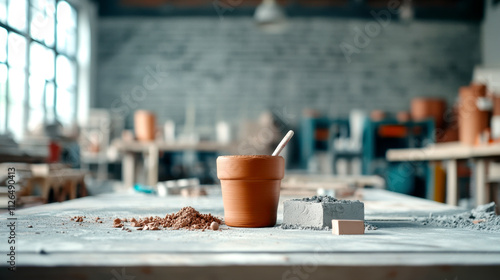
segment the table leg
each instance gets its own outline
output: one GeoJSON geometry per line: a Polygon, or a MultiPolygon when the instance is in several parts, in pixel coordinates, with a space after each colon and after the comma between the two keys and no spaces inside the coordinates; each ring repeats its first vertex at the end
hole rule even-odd
{"type": "Polygon", "coordinates": [[[51,186],[49,178],[44,177],[40,179],[42,192],[42,197],[44,201],[44,203],[48,203],[49,202],[49,198],[51,186]]]}
{"type": "Polygon", "coordinates": [[[494,201],[497,206],[500,202],[498,199],[499,197],[499,192],[498,194],[499,188],[498,183],[493,183],[495,184],[490,185],[491,199],[489,200],[494,201]]]}
{"type": "Polygon", "coordinates": [[[457,160],[452,159],[454,160],[448,160],[446,163],[446,203],[450,205],[456,206],[458,203],[458,185],[457,180],[458,182],[457,169],[457,160]]]}
{"type": "Polygon", "coordinates": [[[122,165],[122,175],[124,187],[129,188],[133,187],[135,176],[135,157],[133,153],[129,152],[125,152],[124,155],[122,165]]]}
{"type": "Polygon", "coordinates": [[[147,159],[148,165],[148,185],[151,186],[156,186],[158,182],[158,160],[159,150],[157,146],[152,144],[149,148],[148,153],[148,161],[147,159]]]}
{"type": "Polygon", "coordinates": [[[73,179],[70,180],[69,193],[70,200],[71,199],[76,199],[77,197],[77,180],[73,178],[73,179]]]}
{"type": "Polygon", "coordinates": [[[476,159],[475,162],[474,166],[475,172],[474,176],[475,180],[476,196],[476,206],[484,204],[489,202],[488,195],[488,186],[486,181],[487,173],[487,163],[485,159],[476,159]]]}

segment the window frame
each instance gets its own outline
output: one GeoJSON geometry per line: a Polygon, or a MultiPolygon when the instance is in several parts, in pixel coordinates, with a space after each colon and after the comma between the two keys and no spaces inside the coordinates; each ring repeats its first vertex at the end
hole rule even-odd
{"type": "Polygon", "coordinates": [[[4,127],[4,131],[0,131],[0,134],[12,132],[9,126],[9,115],[12,103],[9,99],[9,78],[12,67],[8,60],[9,56],[8,39],[11,33],[15,33],[25,38],[26,42],[25,57],[26,62],[23,71],[25,75],[23,99],[23,123],[18,124],[23,127],[22,137],[24,137],[28,131],[28,126],[30,119],[30,114],[33,109],[30,104],[30,77],[32,76],[31,67],[31,57],[30,53],[32,43],[36,43],[49,50],[54,53],[53,65],[54,69],[54,74],[51,80],[44,79],[46,87],[48,81],[53,84],[53,107],[48,111],[46,99],[48,94],[45,87],[42,99],[43,111],[43,125],[48,123],[47,117],[49,113],[53,115],[54,121],[60,119],[57,112],[58,93],[58,89],[62,89],[68,93],[73,94],[72,124],[76,123],[77,111],[78,106],[79,70],[78,51],[79,53],[79,7],[70,0],[54,0],[53,28],[54,36],[52,46],[47,45],[44,39],[36,39],[31,36],[31,26],[33,14],[31,9],[37,9],[33,4],[34,0],[26,0],[26,30],[22,31],[10,25],[8,21],[9,5],[10,1],[17,1],[15,0],[5,0],[6,6],[6,22],[0,22],[0,27],[7,31],[7,40],[5,48],[6,56],[5,62],[0,63],[6,66],[7,70],[6,82],[3,86],[5,87],[5,112],[0,112],[4,118],[4,122],[0,127],[4,127]],[[58,11],[57,7],[60,2],[65,2],[75,11],[74,42],[74,53],[71,55],[65,51],[58,49],[58,21],[57,16],[58,11]],[[74,78],[75,84],[70,88],[59,88],[57,81],[57,57],[62,56],[69,60],[74,66],[74,78]]]}

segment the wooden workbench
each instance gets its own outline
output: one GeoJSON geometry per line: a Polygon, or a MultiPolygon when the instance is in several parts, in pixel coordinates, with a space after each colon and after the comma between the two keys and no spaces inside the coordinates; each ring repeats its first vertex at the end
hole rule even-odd
{"type": "MultiPolygon", "coordinates": [[[[278,227],[249,229],[224,227],[219,231],[136,231],[128,232],[111,227],[113,218],[135,218],[153,215],[163,216],[167,213],[175,212],[185,206],[192,206],[204,213],[210,212],[218,216],[223,216],[223,206],[219,188],[209,189],[209,196],[200,198],[158,197],[135,193],[116,193],[78,199],[65,202],[45,205],[17,211],[16,246],[18,259],[16,276],[5,267],[8,228],[4,226],[10,216],[0,215],[1,224],[0,233],[5,238],[1,253],[2,257],[0,279],[176,279],[324,279],[461,279],[495,279],[500,272],[500,233],[430,227],[418,224],[412,220],[412,216],[427,216],[431,213],[454,213],[459,209],[447,205],[377,189],[363,189],[367,222],[380,227],[363,235],[335,236],[329,231],[285,230],[278,227]],[[70,221],[71,216],[86,215],[85,223],[70,221]],[[97,216],[103,220],[103,224],[92,222],[97,216]]],[[[278,214],[278,224],[282,219],[281,202],[278,214]]]]}
{"type": "Polygon", "coordinates": [[[481,146],[466,146],[458,142],[453,142],[449,143],[440,143],[429,146],[425,148],[403,149],[392,149],[387,151],[386,158],[390,161],[446,161],[447,184],[446,193],[446,202],[451,205],[457,205],[458,195],[457,172],[457,160],[472,159],[474,163],[474,180],[473,184],[476,190],[476,204],[480,205],[490,201],[489,196],[487,180],[488,170],[488,164],[491,160],[500,158],[500,143],[481,146]]]}
{"type": "Polygon", "coordinates": [[[123,154],[122,173],[124,185],[128,187],[132,187],[135,181],[136,154],[142,154],[148,167],[147,170],[147,184],[151,186],[156,186],[158,181],[158,160],[159,152],[197,151],[206,152],[228,152],[234,149],[234,144],[222,144],[215,142],[202,141],[195,143],[168,142],[162,141],[141,142],[139,141],[126,141],[119,139],[115,139],[111,145],[123,154]]]}

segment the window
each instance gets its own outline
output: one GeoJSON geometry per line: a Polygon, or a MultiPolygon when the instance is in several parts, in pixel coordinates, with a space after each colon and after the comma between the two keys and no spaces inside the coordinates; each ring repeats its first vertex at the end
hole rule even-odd
{"type": "Polygon", "coordinates": [[[44,124],[58,121],[64,125],[70,125],[74,123],[76,115],[77,85],[77,75],[78,63],[76,59],[78,30],[77,11],[73,5],[67,1],[61,0],[0,0],[0,134],[7,133],[12,133],[16,139],[22,138],[25,132],[33,130],[44,124]]]}

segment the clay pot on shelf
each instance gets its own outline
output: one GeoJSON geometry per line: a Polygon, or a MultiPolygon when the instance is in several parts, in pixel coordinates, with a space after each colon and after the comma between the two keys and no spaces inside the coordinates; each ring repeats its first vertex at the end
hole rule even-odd
{"type": "Polygon", "coordinates": [[[405,111],[401,111],[396,114],[396,118],[398,122],[408,122],[412,119],[411,118],[410,112],[405,111]]]}
{"type": "Polygon", "coordinates": [[[136,136],[139,141],[154,141],[156,136],[156,119],[155,114],[149,111],[143,110],[137,110],[134,115],[134,129],[136,136]]]}
{"type": "Polygon", "coordinates": [[[430,118],[434,119],[436,128],[442,128],[444,124],[444,120],[443,118],[446,108],[446,101],[442,99],[436,98],[419,97],[412,99],[411,104],[411,116],[414,121],[422,121],[426,119],[430,118]]]}
{"type": "Polygon", "coordinates": [[[217,175],[221,182],[224,210],[224,221],[228,226],[239,227],[267,227],[276,225],[277,212],[280,190],[281,180],[284,176],[285,162],[283,157],[263,155],[245,156],[221,156],[217,158],[217,175]]]}
{"type": "Polygon", "coordinates": [[[469,86],[464,86],[460,88],[459,93],[460,102],[459,107],[459,139],[463,144],[471,146],[475,145],[478,135],[488,127],[488,113],[485,111],[480,111],[476,105],[478,98],[484,97],[486,94],[486,88],[484,85],[472,84],[469,86]]]}
{"type": "Polygon", "coordinates": [[[370,119],[373,121],[384,121],[382,120],[386,119],[386,112],[385,112],[381,110],[372,110],[370,114],[370,119]]]}
{"type": "Polygon", "coordinates": [[[495,95],[492,97],[493,103],[493,116],[500,116],[500,96],[495,95]]]}

